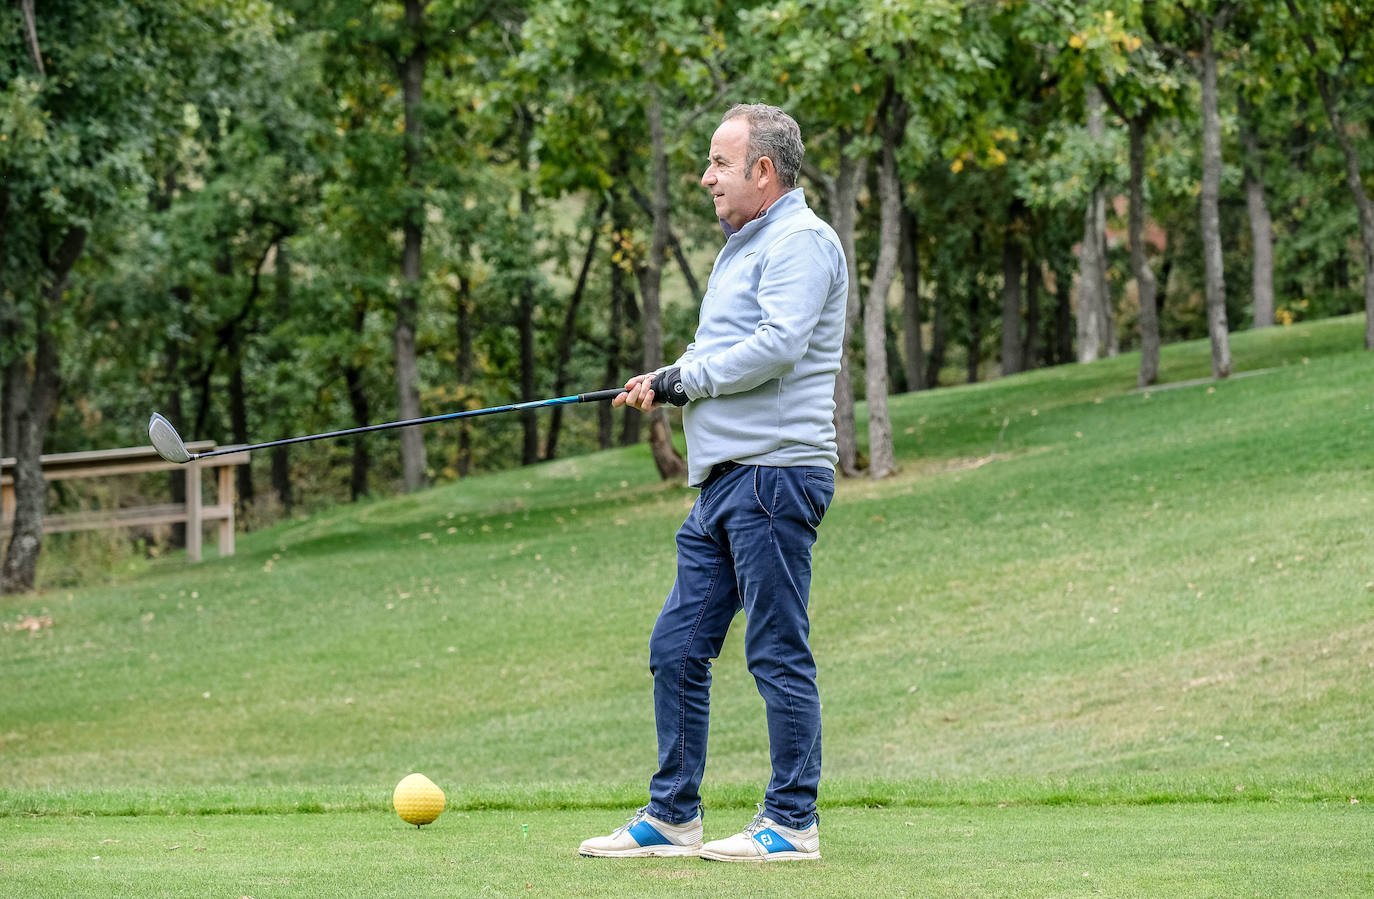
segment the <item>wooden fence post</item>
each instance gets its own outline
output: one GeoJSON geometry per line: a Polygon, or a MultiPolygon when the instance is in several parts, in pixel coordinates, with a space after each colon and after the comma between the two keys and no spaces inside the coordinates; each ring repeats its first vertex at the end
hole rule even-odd
{"type": "Polygon", "coordinates": [[[186,526],[186,549],[188,561],[194,563],[202,560],[203,522],[202,518],[201,467],[199,461],[186,462],[185,484],[187,521],[186,526]]]}
{"type": "Polygon", "coordinates": [[[218,472],[218,487],[217,496],[218,504],[225,513],[219,520],[219,553],[221,557],[233,555],[235,551],[235,487],[234,468],[230,466],[220,466],[218,472]]]}

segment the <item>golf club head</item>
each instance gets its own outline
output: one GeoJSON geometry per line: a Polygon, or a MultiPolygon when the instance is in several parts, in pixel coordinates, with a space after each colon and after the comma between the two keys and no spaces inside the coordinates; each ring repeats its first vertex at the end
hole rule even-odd
{"type": "Polygon", "coordinates": [[[158,413],[154,413],[151,417],[148,430],[150,441],[155,450],[167,461],[180,464],[191,460],[191,456],[185,447],[184,443],[174,428],[167,419],[158,413]]]}

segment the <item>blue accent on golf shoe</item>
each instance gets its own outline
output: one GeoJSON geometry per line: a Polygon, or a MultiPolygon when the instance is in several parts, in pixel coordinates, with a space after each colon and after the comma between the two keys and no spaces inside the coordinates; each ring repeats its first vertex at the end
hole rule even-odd
{"type": "Polygon", "coordinates": [[[753,835],[753,839],[769,853],[788,851],[797,851],[795,846],[771,828],[767,828],[753,835]]]}
{"type": "Polygon", "coordinates": [[[628,832],[640,846],[671,845],[671,841],[646,821],[640,820],[629,828],[628,832]]]}

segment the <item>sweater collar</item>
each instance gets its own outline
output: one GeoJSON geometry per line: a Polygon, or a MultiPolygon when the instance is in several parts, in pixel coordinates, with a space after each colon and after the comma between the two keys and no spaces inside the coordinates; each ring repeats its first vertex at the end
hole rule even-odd
{"type": "Polygon", "coordinates": [[[719,220],[720,226],[727,238],[763,227],[769,216],[776,217],[796,208],[804,208],[806,205],[803,188],[797,187],[786,192],[756,218],[746,223],[741,229],[734,229],[723,219],[719,220]]]}

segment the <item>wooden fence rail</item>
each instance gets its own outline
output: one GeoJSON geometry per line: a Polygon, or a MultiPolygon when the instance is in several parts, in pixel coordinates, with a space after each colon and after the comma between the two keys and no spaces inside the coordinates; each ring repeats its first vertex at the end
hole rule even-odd
{"type": "MultiPolygon", "coordinates": [[[[181,469],[185,469],[186,503],[44,515],[43,524],[44,533],[180,523],[186,523],[186,547],[188,562],[201,561],[204,524],[217,523],[220,556],[234,554],[235,514],[234,466],[248,463],[248,452],[237,452],[182,464],[167,462],[150,446],[106,450],[42,455],[40,459],[45,481],[68,480],[181,469]],[[215,504],[205,504],[202,495],[203,469],[217,469],[217,495],[215,504]]],[[[7,540],[13,521],[15,506],[13,478],[14,458],[0,459],[0,536],[7,540]]],[[[213,440],[187,444],[187,449],[194,453],[216,449],[213,440]]]]}

